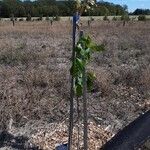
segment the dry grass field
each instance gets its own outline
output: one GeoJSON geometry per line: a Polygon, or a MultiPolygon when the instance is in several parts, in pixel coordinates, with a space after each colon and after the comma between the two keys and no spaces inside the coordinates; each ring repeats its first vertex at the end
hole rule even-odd
{"type": "MultiPolygon", "coordinates": [[[[13,27],[11,22],[0,22],[0,131],[5,129],[12,130],[18,134],[30,135],[28,131],[33,129],[33,125],[38,128],[41,124],[37,122],[43,122],[47,125],[51,123],[64,123],[68,121],[69,99],[69,89],[70,85],[69,80],[69,73],[72,43],[71,34],[72,30],[71,23],[67,21],[54,22],[52,27],[49,22],[44,21],[42,22],[17,22],[15,26],[13,27]],[[10,129],[10,123],[12,123],[12,128],[10,129]]],[[[88,67],[89,70],[93,70],[96,75],[96,79],[92,93],[88,93],[88,105],[89,121],[113,134],[128,124],[141,114],[150,109],[150,22],[129,22],[123,27],[122,22],[107,22],[97,20],[93,22],[89,28],[87,22],[83,22],[82,27],[85,33],[90,35],[93,40],[97,43],[104,43],[106,49],[104,52],[94,54],[91,62],[88,67]]]]}
{"type": "MultiPolygon", "coordinates": [[[[88,16],[82,16],[80,19],[84,21],[86,21],[90,19],[90,17],[91,17],[95,20],[98,21],[102,21],[104,17],[105,16],[91,16],[87,17],[88,16]]],[[[129,15],[129,17],[130,19],[136,21],[134,20],[138,20],[138,15],[129,15]]],[[[64,21],[67,21],[71,19],[70,15],[68,18],[68,16],[64,17],[62,17],[61,15],[60,19],[64,21]]],[[[120,20],[121,16],[108,16],[108,19],[111,20],[115,17],[119,19],[117,20],[120,20]]],[[[2,21],[10,21],[10,18],[1,18],[2,21]]],[[[26,20],[26,17],[20,17],[22,18],[17,18],[18,22],[20,19],[26,20]]],[[[150,15],[145,15],[147,20],[149,20],[150,19],[150,15]]],[[[35,20],[39,18],[40,17],[32,17],[32,20],[35,20]]],[[[46,17],[41,18],[44,20],[46,20],[46,17]]],[[[52,17],[49,18],[52,19],[52,17]]]]}

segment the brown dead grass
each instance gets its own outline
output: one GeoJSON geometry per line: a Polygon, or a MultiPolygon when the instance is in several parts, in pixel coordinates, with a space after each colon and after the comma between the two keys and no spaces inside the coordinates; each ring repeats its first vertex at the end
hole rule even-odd
{"type": "MultiPolygon", "coordinates": [[[[48,122],[59,122],[66,121],[68,117],[69,103],[69,71],[72,45],[71,36],[71,23],[62,21],[60,22],[54,22],[53,27],[47,22],[17,22],[14,28],[10,22],[0,22],[0,105],[0,129],[4,129],[8,127],[9,119],[13,118],[13,125],[17,127],[22,127],[30,120],[42,120],[48,122]]],[[[150,29],[149,22],[129,22],[124,28],[121,22],[113,22],[94,21],[88,29],[87,22],[83,22],[83,28],[85,34],[89,33],[95,42],[100,43],[104,43],[106,46],[106,51],[102,53],[97,53],[93,55],[93,58],[89,66],[89,70],[93,70],[96,74],[96,89],[90,94],[88,94],[89,106],[89,118],[94,120],[98,124],[104,127],[110,126],[110,131],[115,132],[122,128],[139,115],[149,109],[150,90],[149,85],[150,73],[150,53],[149,49],[150,45],[150,29]]]]}

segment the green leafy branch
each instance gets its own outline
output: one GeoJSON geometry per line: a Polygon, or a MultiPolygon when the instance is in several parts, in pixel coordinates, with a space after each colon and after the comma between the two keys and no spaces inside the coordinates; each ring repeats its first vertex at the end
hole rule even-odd
{"type": "MultiPolygon", "coordinates": [[[[92,42],[91,38],[88,36],[86,37],[84,36],[80,38],[76,45],[75,49],[76,56],[72,64],[70,71],[71,74],[74,78],[75,79],[74,84],[74,91],[76,95],[77,96],[79,97],[83,95],[83,71],[86,67],[86,66],[89,62],[91,60],[91,56],[93,52],[99,52],[104,50],[104,44],[98,45],[92,42]]],[[[93,82],[95,78],[95,77],[94,73],[90,72],[87,72],[87,87],[88,91],[91,91],[93,86],[93,82]]]]}

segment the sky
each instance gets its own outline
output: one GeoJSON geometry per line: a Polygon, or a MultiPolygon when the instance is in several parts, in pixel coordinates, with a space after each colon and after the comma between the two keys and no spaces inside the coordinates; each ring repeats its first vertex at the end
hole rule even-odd
{"type": "Polygon", "coordinates": [[[118,4],[122,5],[126,4],[128,7],[129,12],[131,12],[135,10],[137,8],[150,9],[150,0],[105,0],[103,1],[111,2],[115,4],[118,4]]]}

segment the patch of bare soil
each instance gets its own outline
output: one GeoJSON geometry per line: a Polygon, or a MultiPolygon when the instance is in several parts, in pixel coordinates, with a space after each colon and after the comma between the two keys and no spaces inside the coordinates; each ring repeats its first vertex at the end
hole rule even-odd
{"type": "MultiPolygon", "coordinates": [[[[11,131],[1,134],[1,138],[3,135],[3,144],[1,144],[1,147],[8,147],[8,146],[13,149],[31,149],[40,150],[38,149],[47,150],[51,150],[55,149],[59,145],[67,143],[68,137],[68,128],[66,124],[64,123],[56,123],[46,124],[45,122],[41,122],[37,121],[39,122],[32,122],[28,123],[25,127],[18,129],[20,128],[15,128],[11,129],[11,131]]],[[[89,135],[89,142],[88,140],[89,146],[89,150],[98,150],[106,141],[112,137],[112,133],[111,133],[105,129],[102,128],[91,122],[90,122],[88,127],[89,135]]],[[[78,141],[80,142],[79,146],[81,150],[83,146],[83,126],[81,123],[78,127],[77,124],[74,129],[73,138],[73,149],[77,149],[78,145],[78,141]]]]}

